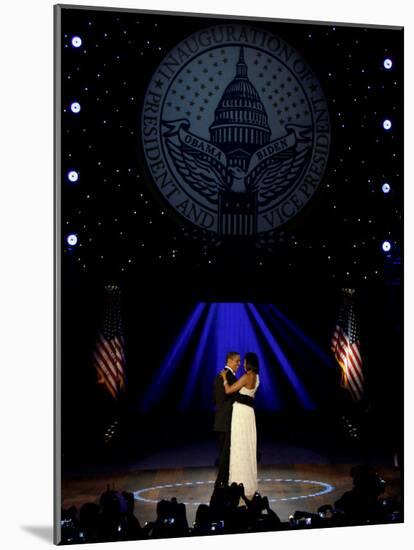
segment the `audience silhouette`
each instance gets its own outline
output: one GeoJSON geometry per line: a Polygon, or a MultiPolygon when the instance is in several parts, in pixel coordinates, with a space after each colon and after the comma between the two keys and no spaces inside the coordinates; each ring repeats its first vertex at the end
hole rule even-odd
{"type": "Polygon", "coordinates": [[[61,528],[62,542],[67,544],[180,537],[283,530],[318,527],[328,527],[377,523],[389,523],[402,521],[401,505],[396,499],[380,497],[384,492],[386,483],[376,471],[366,466],[356,466],[351,469],[350,474],[353,481],[353,488],[345,493],[333,504],[327,504],[318,508],[317,513],[297,511],[290,517],[289,522],[282,522],[276,513],[270,507],[268,497],[255,493],[250,501],[246,498],[243,485],[234,483],[229,486],[215,487],[208,504],[199,504],[192,528],[188,524],[185,504],[178,502],[176,498],[159,500],[156,509],[156,520],[147,523],[142,528],[134,513],[134,493],[116,491],[108,489],[100,496],[99,503],[88,502],[82,505],[79,511],[74,506],[62,510],[61,528]]]}

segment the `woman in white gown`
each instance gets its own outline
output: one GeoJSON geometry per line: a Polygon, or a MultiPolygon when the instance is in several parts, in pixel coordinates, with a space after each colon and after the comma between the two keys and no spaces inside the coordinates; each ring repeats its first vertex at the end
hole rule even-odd
{"type": "MultiPolygon", "coordinates": [[[[245,494],[247,498],[251,499],[257,490],[257,457],[256,453],[257,441],[255,414],[253,406],[245,404],[235,401],[233,405],[231,428],[229,483],[243,483],[245,494]]],[[[225,370],[221,373],[226,394],[238,392],[242,395],[249,396],[252,401],[259,386],[259,368],[257,354],[250,352],[245,354],[244,365],[245,374],[238,381],[230,386],[225,377],[225,370]]]]}

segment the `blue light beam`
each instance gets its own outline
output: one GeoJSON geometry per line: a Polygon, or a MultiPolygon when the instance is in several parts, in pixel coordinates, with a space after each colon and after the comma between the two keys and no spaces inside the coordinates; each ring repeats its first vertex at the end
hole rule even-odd
{"type": "Polygon", "coordinates": [[[194,397],[195,388],[201,367],[206,356],[206,349],[208,338],[211,332],[213,324],[213,319],[216,312],[216,304],[210,304],[208,314],[204,324],[203,330],[197,350],[191,366],[187,382],[184,391],[182,400],[180,406],[180,410],[183,411],[188,409],[191,401],[194,397]]]}
{"type": "MultiPolygon", "coordinates": [[[[277,309],[274,305],[271,304],[267,306],[271,314],[273,314],[273,317],[280,320],[297,336],[301,339],[314,354],[318,356],[325,365],[331,368],[336,369],[337,365],[330,355],[324,352],[322,348],[317,345],[313,340],[300,330],[300,328],[287,318],[281,311],[277,309]]],[[[282,327],[277,327],[282,330],[282,327]]]]}
{"type": "Polygon", "coordinates": [[[273,336],[263,319],[254,305],[250,303],[247,306],[256,320],[258,325],[269,344],[274,351],[277,358],[287,378],[293,387],[302,405],[308,410],[314,410],[316,407],[303,385],[294,371],[294,370],[280,346],[273,336]]]}
{"type": "Polygon", "coordinates": [[[141,403],[141,409],[146,412],[154,402],[159,400],[167,384],[176,370],[179,361],[188,343],[191,338],[199,320],[206,306],[206,303],[199,303],[191,314],[178,339],[174,344],[161,365],[148,389],[141,403]]]}
{"type": "Polygon", "coordinates": [[[259,401],[263,402],[265,409],[274,411],[283,409],[283,400],[272,380],[272,378],[267,367],[268,363],[265,359],[265,353],[262,346],[259,341],[256,334],[255,328],[248,316],[247,309],[247,304],[244,304],[245,315],[247,320],[250,325],[250,338],[249,347],[244,351],[254,351],[257,353],[259,360],[259,370],[260,384],[258,392],[259,401]]]}
{"type": "MultiPolygon", "coordinates": [[[[219,303],[215,305],[215,329],[216,363],[212,373],[212,377],[216,376],[221,369],[225,367],[225,358],[228,351],[236,351],[240,353],[242,362],[246,352],[251,351],[257,353],[259,360],[260,370],[259,374],[260,378],[260,386],[256,398],[259,407],[262,403],[264,408],[271,410],[280,410],[282,401],[280,396],[278,396],[268,370],[266,366],[268,362],[264,361],[264,352],[255,334],[255,328],[248,315],[246,308],[246,304],[240,303],[219,303]]],[[[237,375],[238,379],[244,372],[242,363],[237,375]]]]}

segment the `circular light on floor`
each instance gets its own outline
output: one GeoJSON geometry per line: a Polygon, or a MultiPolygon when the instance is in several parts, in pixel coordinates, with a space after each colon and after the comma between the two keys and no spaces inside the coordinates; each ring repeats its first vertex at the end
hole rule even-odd
{"type": "MultiPolygon", "coordinates": [[[[295,483],[300,483],[314,485],[323,489],[309,494],[280,498],[268,498],[269,502],[274,502],[294,500],[300,500],[317,497],[331,492],[335,490],[335,487],[325,482],[314,480],[288,479],[275,478],[268,478],[264,479],[258,479],[258,482],[295,483]]],[[[133,492],[135,500],[147,503],[152,503],[157,504],[163,497],[157,500],[143,497],[143,493],[152,491],[186,486],[187,487],[205,485],[213,485],[216,481],[197,481],[195,482],[186,482],[161,485],[141,489],[133,492]]],[[[209,504],[209,502],[190,502],[180,501],[186,505],[192,505],[209,504]]]]}
{"type": "MultiPolygon", "coordinates": [[[[304,499],[317,497],[334,491],[335,487],[334,487],[328,483],[315,480],[286,479],[271,479],[270,481],[276,482],[287,483],[299,483],[315,485],[324,488],[317,492],[304,495],[295,496],[289,497],[269,499],[269,502],[273,502],[293,500],[300,500],[304,499]]],[[[257,480],[260,481],[268,481],[267,479],[265,480],[257,480]]]]}

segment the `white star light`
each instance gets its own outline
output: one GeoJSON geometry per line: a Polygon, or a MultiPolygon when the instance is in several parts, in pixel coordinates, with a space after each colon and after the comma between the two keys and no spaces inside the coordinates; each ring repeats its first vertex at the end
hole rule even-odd
{"type": "Polygon", "coordinates": [[[67,243],[71,246],[75,246],[77,244],[78,240],[78,238],[76,234],[71,234],[67,236],[67,243]]]}
{"type": "Polygon", "coordinates": [[[79,177],[79,176],[78,172],[72,170],[68,172],[67,177],[70,182],[74,183],[78,181],[79,177]]]}
{"type": "Polygon", "coordinates": [[[80,37],[78,36],[73,36],[71,42],[73,47],[78,48],[82,45],[82,41],[80,37]]]}
{"type": "Polygon", "coordinates": [[[81,108],[80,104],[77,102],[73,102],[71,105],[71,110],[74,114],[78,114],[80,112],[81,108]]]}

